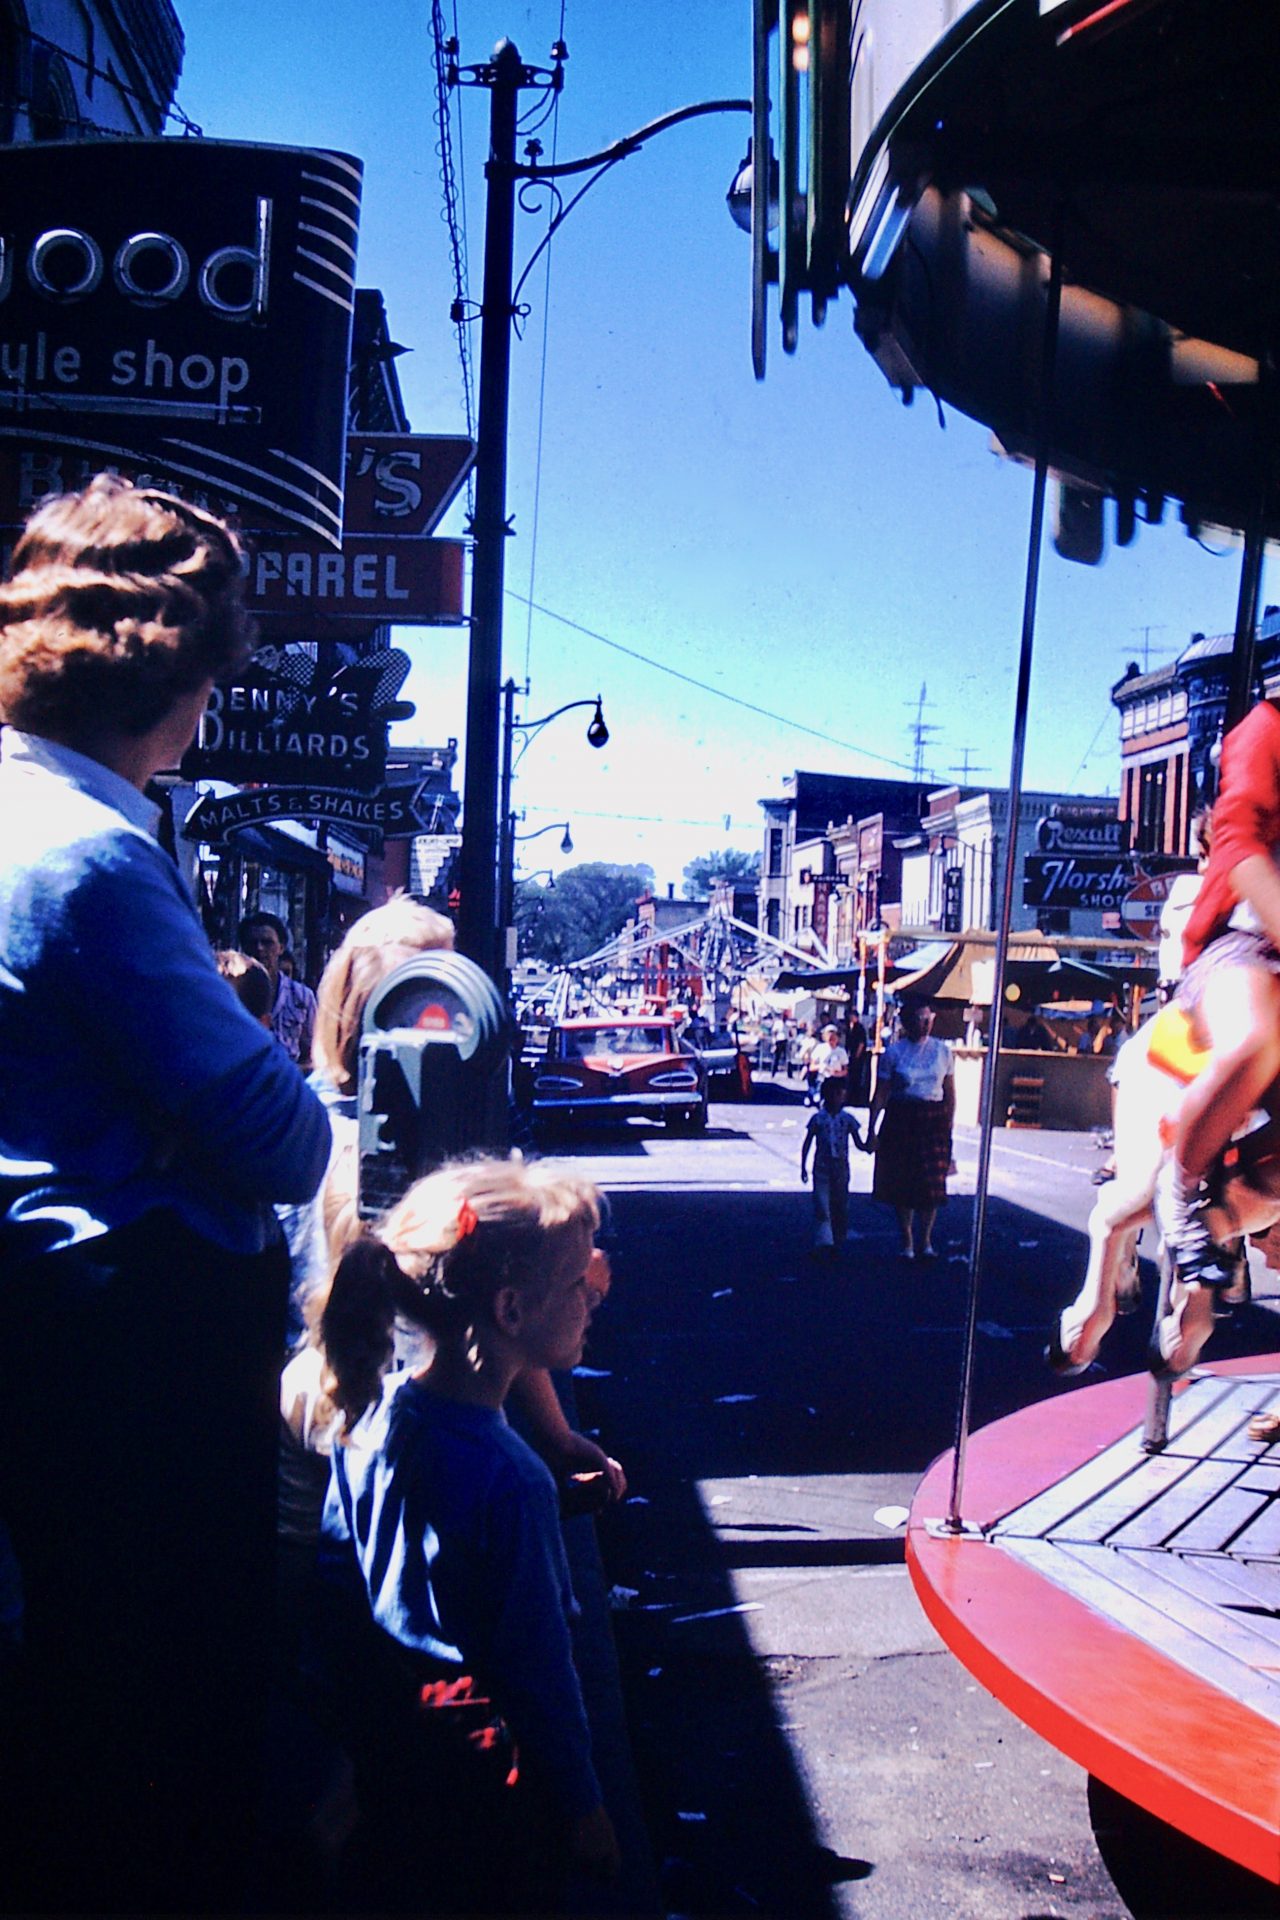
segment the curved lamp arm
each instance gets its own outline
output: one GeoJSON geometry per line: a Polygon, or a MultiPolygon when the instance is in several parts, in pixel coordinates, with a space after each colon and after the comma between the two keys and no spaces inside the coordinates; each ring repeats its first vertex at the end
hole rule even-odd
{"type": "Polygon", "coordinates": [[[535,162],[516,163],[512,170],[514,177],[534,184],[594,170],[593,175],[576,194],[558,209],[536,249],[524,267],[512,296],[512,307],[518,306],[520,293],[531,271],[564,221],[592,186],[617,163],[640,149],[647,141],[663,131],[697,117],[728,112],[753,112],[753,106],[750,100],[726,99],[696,103],[670,112],[595,154],[545,166],[535,162]]]}

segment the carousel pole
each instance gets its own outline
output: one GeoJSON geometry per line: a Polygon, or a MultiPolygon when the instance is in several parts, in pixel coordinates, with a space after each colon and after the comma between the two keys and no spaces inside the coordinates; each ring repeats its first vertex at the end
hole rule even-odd
{"type": "Polygon", "coordinates": [[[965,1462],[972,1409],[972,1388],[980,1281],[985,1239],[990,1168],[1003,1026],[1004,986],[1017,866],[1017,825],[1020,809],[1041,551],[1043,540],[1050,434],[1062,288],[1062,215],[1059,209],[1050,261],[1043,330],[1035,464],[1008,794],[1008,809],[987,1056],[984,1073],[974,1219],[969,1258],[968,1295],[950,1499],[942,1530],[951,1535],[964,1533],[961,1511],[965,1462]]]}
{"type": "Polygon", "coordinates": [[[1265,549],[1270,470],[1269,454],[1274,441],[1271,414],[1274,392],[1273,368],[1269,355],[1259,359],[1257,428],[1254,445],[1254,458],[1256,466],[1254,514],[1244,530],[1244,545],[1223,734],[1231,731],[1247,714],[1254,698],[1256,635],[1265,549]]]}

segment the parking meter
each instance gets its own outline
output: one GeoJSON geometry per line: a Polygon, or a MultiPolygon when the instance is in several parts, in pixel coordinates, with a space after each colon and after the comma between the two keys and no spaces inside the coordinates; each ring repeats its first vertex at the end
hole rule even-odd
{"type": "Polygon", "coordinates": [[[414,1181],[450,1157],[494,1144],[487,1136],[494,1107],[494,1080],[506,1067],[512,1034],[502,1001],[490,978],[466,956],[443,950],[422,953],[393,971],[372,994],[365,1011],[359,1053],[358,1086],[359,1214],[369,1219],[395,1204],[414,1181]]]}

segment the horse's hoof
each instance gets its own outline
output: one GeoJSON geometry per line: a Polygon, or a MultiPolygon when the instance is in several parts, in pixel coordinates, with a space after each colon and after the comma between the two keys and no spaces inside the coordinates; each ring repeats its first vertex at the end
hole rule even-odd
{"type": "Polygon", "coordinates": [[[1077,1362],[1072,1360],[1061,1344],[1060,1331],[1060,1323],[1056,1323],[1051,1332],[1044,1351],[1044,1359],[1051,1371],[1059,1377],[1076,1377],[1087,1371],[1092,1361],[1077,1362]]]}

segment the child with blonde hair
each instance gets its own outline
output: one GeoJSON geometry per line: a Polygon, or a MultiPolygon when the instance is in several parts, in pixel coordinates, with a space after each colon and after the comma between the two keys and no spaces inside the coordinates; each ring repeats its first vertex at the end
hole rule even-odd
{"type": "Polygon", "coordinates": [[[617,1847],[591,1761],[590,1736],[569,1638],[573,1602],[552,1473],[507,1424],[503,1407],[514,1381],[530,1369],[570,1369],[580,1360],[592,1305],[588,1279],[600,1206],[593,1186],[540,1165],[480,1159],[452,1164],[416,1183],[376,1229],[351,1244],[338,1264],[320,1327],[334,1401],[343,1417],[325,1515],[326,1582],[334,1599],[359,1594],[353,1631],[340,1655],[362,1815],[362,1882],[375,1871],[378,1902],[448,1913],[541,1910],[554,1904],[551,1883],[570,1863],[615,1872],[617,1847]],[[386,1375],[397,1318],[429,1335],[431,1358],[415,1372],[386,1375]]]}

